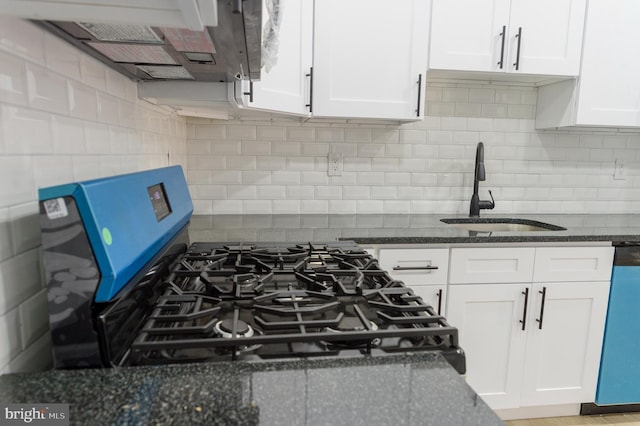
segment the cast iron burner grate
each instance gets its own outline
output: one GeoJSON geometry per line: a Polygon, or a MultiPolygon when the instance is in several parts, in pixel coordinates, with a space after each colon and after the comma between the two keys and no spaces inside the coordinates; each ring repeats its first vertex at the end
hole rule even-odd
{"type": "Polygon", "coordinates": [[[354,245],[340,246],[308,245],[257,247],[253,245],[226,246],[200,243],[195,245],[178,261],[164,283],[164,290],[132,345],[132,361],[139,364],[222,359],[254,359],[327,355],[371,354],[375,351],[387,352],[455,349],[458,345],[457,330],[402,283],[391,278],[371,255],[354,245]]]}

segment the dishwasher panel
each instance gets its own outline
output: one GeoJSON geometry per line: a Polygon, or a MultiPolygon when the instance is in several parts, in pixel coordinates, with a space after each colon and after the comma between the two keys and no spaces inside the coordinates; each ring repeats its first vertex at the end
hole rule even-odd
{"type": "Polygon", "coordinates": [[[596,404],[603,405],[635,404],[640,402],[640,246],[623,246],[616,248],[602,354],[598,386],[596,394],[596,404]]]}

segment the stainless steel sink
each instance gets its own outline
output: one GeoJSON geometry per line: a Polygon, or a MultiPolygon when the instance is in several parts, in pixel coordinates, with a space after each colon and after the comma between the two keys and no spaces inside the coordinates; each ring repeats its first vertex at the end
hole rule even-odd
{"type": "Polygon", "coordinates": [[[441,222],[460,228],[472,231],[484,233],[497,232],[528,232],[551,231],[562,231],[567,229],[559,226],[533,220],[512,218],[483,218],[476,217],[472,218],[453,218],[441,219],[441,222]]]}

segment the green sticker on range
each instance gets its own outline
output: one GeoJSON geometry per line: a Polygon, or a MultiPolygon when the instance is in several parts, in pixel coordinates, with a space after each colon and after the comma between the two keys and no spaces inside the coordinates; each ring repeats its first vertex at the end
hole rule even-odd
{"type": "Polygon", "coordinates": [[[110,246],[112,243],[112,236],[110,231],[108,228],[104,227],[102,230],[102,236],[105,243],[110,246]]]}

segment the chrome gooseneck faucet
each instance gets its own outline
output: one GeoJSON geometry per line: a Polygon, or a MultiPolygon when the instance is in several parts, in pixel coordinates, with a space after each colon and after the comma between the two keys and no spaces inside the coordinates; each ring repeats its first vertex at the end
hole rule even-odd
{"type": "Polygon", "coordinates": [[[488,191],[492,201],[484,200],[480,200],[478,192],[479,188],[479,181],[484,181],[486,177],[484,162],[484,146],[482,142],[477,143],[474,173],[474,179],[473,194],[470,203],[470,210],[469,217],[478,217],[481,209],[492,209],[496,206],[491,191],[488,191]]]}

